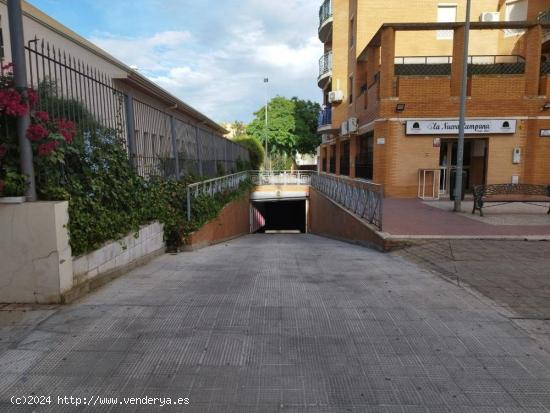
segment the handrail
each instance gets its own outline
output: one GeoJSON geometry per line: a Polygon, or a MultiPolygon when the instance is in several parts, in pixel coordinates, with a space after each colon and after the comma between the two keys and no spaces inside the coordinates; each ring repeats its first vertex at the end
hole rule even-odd
{"type": "Polygon", "coordinates": [[[311,186],[316,189],[361,218],[366,220],[370,224],[374,225],[381,231],[383,227],[383,199],[384,197],[382,185],[360,180],[323,173],[311,175],[311,186]]]}
{"type": "Polygon", "coordinates": [[[250,176],[250,171],[244,171],[234,174],[228,175],[191,184],[187,186],[187,217],[190,222],[192,215],[192,199],[198,197],[199,195],[206,194],[213,196],[218,193],[228,190],[234,190],[238,188],[242,182],[246,181],[250,176]]]}
{"type": "Polygon", "coordinates": [[[303,171],[299,170],[295,171],[283,170],[278,170],[276,171],[250,171],[250,176],[254,184],[259,185],[310,185],[312,175],[318,173],[315,171],[303,171]]]}

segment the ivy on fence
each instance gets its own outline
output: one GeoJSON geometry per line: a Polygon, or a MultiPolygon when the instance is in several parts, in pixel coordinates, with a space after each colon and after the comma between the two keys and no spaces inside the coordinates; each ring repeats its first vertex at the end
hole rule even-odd
{"type": "Polygon", "coordinates": [[[50,113],[33,110],[37,98],[53,101],[58,98],[48,91],[55,88],[55,84],[42,85],[37,93],[31,90],[27,102],[13,87],[13,75],[10,67],[3,67],[6,71],[0,78],[0,113],[3,117],[0,134],[0,196],[16,196],[25,194],[27,178],[19,173],[19,155],[15,126],[17,117],[30,111],[32,122],[27,135],[32,144],[35,157],[35,170],[38,194],[40,200],[65,200],[69,202],[69,233],[73,255],[79,255],[97,249],[105,242],[118,239],[133,231],[138,231],[141,225],[157,220],[165,225],[165,239],[170,250],[176,250],[180,248],[189,234],[217,215],[224,205],[249,190],[251,183],[245,183],[236,191],[198,199],[193,206],[193,221],[186,221],[186,186],[197,179],[189,176],[179,181],[157,177],[147,180],[137,174],[129,163],[126,149],[119,130],[105,127],[93,120],[92,114],[78,101],[71,101],[59,106],[79,115],[74,123],[66,120],[63,113],[54,118],[50,113]]]}

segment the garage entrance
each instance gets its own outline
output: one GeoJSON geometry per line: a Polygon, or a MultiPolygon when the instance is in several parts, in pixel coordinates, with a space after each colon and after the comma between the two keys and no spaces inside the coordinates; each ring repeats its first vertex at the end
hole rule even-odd
{"type": "Polygon", "coordinates": [[[252,207],[256,209],[261,215],[266,223],[258,229],[255,233],[287,233],[291,232],[300,233],[307,233],[307,225],[306,206],[307,200],[284,200],[253,202],[252,207]]]}

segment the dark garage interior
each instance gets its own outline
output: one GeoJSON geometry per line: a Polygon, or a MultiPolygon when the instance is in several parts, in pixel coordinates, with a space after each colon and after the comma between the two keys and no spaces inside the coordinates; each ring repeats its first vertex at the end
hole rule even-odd
{"type": "Polygon", "coordinates": [[[254,202],[253,206],[258,209],[266,221],[266,225],[256,232],[261,233],[275,231],[298,231],[302,233],[306,232],[306,200],[284,200],[286,201],[258,202],[254,202]]]}

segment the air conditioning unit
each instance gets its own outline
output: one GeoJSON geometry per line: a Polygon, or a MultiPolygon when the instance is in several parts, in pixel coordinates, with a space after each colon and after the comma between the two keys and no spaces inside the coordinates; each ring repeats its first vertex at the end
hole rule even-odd
{"type": "Polygon", "coordinates": [[[356,118],[349,118],[348,121],[348,133],[356,133],[358,129],[358,119],[356,118]]]}
{"type": "Polygon", "coordinates": [[[343,93],[341,90],[338,90],[334,91],[330,91],[328,97],[329,103],[339,103],[343,101],[343,93]]]}
{"type": "Polygon", "coordinates": [[[348,121],[343,121],[341,125],[341,136],[345,136],[349,134],[348,123],[348,121]]]}
{"type": "Polygon", "coordinates": [[[500,13],[498,12],[482,12],[480,16],[479,21],[482,22],[499,22],[500,20],[500,13]]]}

